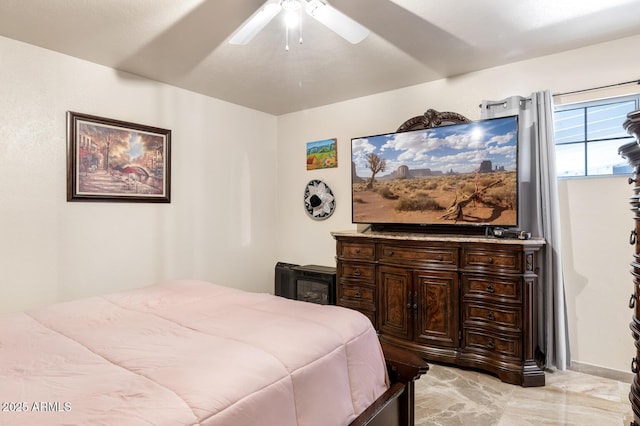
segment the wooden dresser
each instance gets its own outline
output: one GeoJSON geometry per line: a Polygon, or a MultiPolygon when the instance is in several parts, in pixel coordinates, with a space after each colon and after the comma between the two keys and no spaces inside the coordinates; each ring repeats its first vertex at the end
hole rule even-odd
{"type": "Polygon", "coordinates": [[[634,214],[633,218],[634,222],[630,235],[629,242],[635,249],[631,264],[632,268],[631,273],[633,277],[633,290],[629,302],[629,308],[633,309],[633,314],[630,326],[636,349],[636,354],[631,362],[631,371],[635,374],[629,397],[634,415],[633,426],[640,425],[640,320],[640,281],[640,240],[639,236],[640,230],[640,183],[638,179],[640,175],[640,110],[629,114],[623,126],[628,133],[635,136],[636,141],[624,145],[619,148],[620,155],[627,159],[634,169],[634,175],[628,179],[629,185],[633,185],[633,193],[630,199],[631,209],[634,214]]]}
{"type": "Polygon", "coordinates": [[[358,310],[370,318],[380,335],[381,341],[409,348],[428,360],[481,369],[495,374],[504,382],[526,386],[541,386],[545,384],[544,367],[538,364],[543,358],[537,344],[537,253],[545,245],[542,239],[519,240],[478,237],[399,233],[355,232],[333,232],[337,249],[337,304],[358,310]]]}

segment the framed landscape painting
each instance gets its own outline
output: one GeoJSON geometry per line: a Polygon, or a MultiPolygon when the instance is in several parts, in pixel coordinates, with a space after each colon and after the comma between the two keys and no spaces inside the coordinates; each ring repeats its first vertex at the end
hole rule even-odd
{"type": "Polygon", "coordinates": [[[316,141],[307,143],[307,170],[337,167],[337,139],[328,139],[326,140],[316,141]]]}
{"type": "Polygon", "coordinates": [[[170,160],[171,130],[73,112],[67,112],[67,201],[100,201],[170,203],[170,160]]]}

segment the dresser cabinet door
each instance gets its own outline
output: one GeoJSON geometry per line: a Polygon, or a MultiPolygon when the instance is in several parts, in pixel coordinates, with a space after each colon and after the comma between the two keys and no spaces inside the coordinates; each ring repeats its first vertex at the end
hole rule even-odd
{"type": "Polygon", "coordinates": [[[378,289],[380,296],[380,307],[379,311],[380,319],[380,331],[385,334],[407,340],[411,340],[412,336],[412,312],[413,300],[412,277],[411,271],[404,268],[400,268],[385,266],[380,266],[379,271],[379,285],[378,289]]]}
{"type": "Polygon", "coordinates": [[[459,347],[459,339],[458,278],[457,273],[449,272],[417,271],[414,276],[413,310],[416,317],[416,333],[415,340],[419,343],[441,347],[459,347]]]}

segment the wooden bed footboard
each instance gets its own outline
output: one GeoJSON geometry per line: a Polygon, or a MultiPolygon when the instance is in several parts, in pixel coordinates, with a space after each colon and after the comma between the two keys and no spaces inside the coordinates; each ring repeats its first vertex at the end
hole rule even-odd
{"type": "Polygon", "coordinates": [[[428,371],[428,364],[421,358],[414,353],[383,342],[382,346],[391,382],[390,388],[349,425],[352,426],[413,426],[415,422],[415,381],[428,371]]]}

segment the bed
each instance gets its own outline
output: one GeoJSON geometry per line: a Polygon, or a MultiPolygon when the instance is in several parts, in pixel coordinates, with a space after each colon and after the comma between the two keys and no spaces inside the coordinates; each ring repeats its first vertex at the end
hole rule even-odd
{"type": "Polygon", "coordinates": [[[57,304],[30,311],[0,315],[0,425],[63,424],[146,425],[378,425],[413,424],[413,381],[428,370],[426,364],[418,358],[392,347],[382,347],[369,320],[358,312],[335,306],[322,306],[259,293],[250,293],[202,281],[178,280],[129,291],[57,304]]]}

